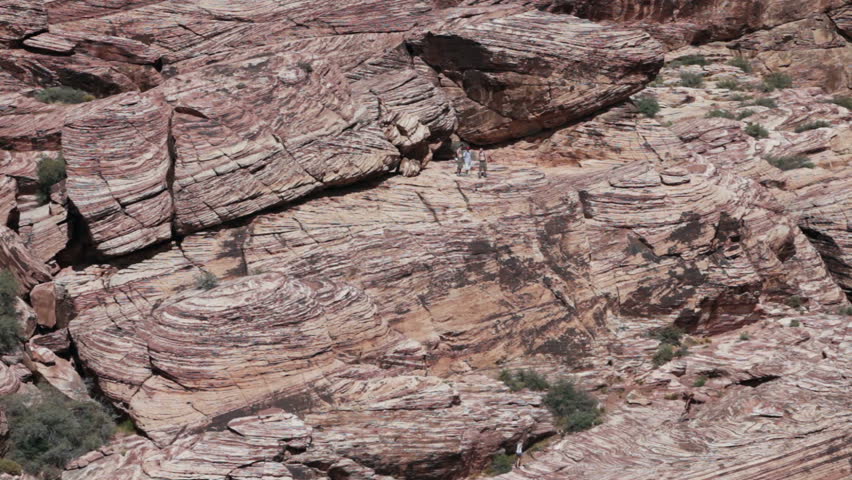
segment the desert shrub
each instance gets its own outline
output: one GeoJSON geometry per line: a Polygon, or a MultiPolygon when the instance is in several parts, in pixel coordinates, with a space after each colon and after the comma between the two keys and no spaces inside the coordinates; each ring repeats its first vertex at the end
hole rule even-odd
{"type": "Polygon", "coordinates": [[[647,117],[651,118],[655,117],[660,110],[660,106],[657,100],[654,97],[646,96],[644,97],[637,98],[634,102],[639,111],[647,117]]]}
{"type": "Polygon", "coordinates": [[[17,317],[17,312],[15,306],[19,290],[19,286],[17,281],[13,274],[7,269],[2,269],[0,272],[0,354],[4,354],[12,352],[18,344],[21,333],[17,317]]]}
{"type": "Polygon", "coordinates": [[[794,295],[790,297],[785,301],[786,305],[792,308],[798,308],[802,307],[805,303],[803,297],[798,295],[794,295]]]}
{"type": "Polygon", "coordinates": [[[751,73],[753,69],[752,65],[749,61],[742,57],[735,57],[728,62],[729,65],[739,68],[746,73],[751,73]]]}
{"type": "Polygon", "coordinates": [[[787,74],[779,72],[775,72],[764,77],[763,82],[763,91],[773,91],[777,89],[782,89],[789,88],[793,86],[792,78],[787,74]]]}
{"type": "Polygon", "coordinates": [[[577,432],[589,429],[601,423],[601,412],[598,408],[596,399],[586,392],[578,389],[573,382],[566,380],[560,380],[552,386],[543,399],[544,403],[557,419],[558,425],[567,432],[577,432]]]}
{"type": "Polygon", "coordinates": [[[496,476],[510,472],[513,468],[514,463],[516,459],[516,455],[508,455],[504,453],[499,453],[493,457],[492,462],[486,473],[487,476],[496,476]]]}
{"type": "Polygon", "coordinates": [[[752,99],[754,97],[750,95],[740,94],[736,94],[731,96],[731,100],[740,102],[744,102],[752,99]]]}
{"type": "Polygon", "coordinates": [[[806,155],[791,155],[787,156],[768,156],[764,157],[766,161],[777,168],[785,171],[802,168],[814,168],[814,165],[806,155]]]}
{"type": "Polygon", "coordinates": [[[45,103],[76,104],[87,102],[97,98],[87,92],[67,86],[62,86],[58,87],[51,87],[35,92],[35,98],[40,101],[45,103]]]}
{"type": "Polygon", "coordinates": [[[220,280],[211,272],[207,271],[203,271],[195,277],[196,288],[204,290],[209,290],[217,286],[220,280]]]}
{"type": "Polygon", "coordinates": [[[41,156],[37,165],[37,177],[39,188],[39,196],[42,203],[46,203],[49,197],[51,187],[67,177],[66,167],[66,163],[61,153],[55,157],[51,157],[44,155],[41,156]]]}
{"type": "Polygon", "coordinates": [[[670,62],[670,66],[677,67],[677,66],[696,65],[704,66],[708,63],[704,55],[697,54],[688,55],[682,56],[670,62]]]}
{"type": "Polygon", "coordinates": [[[741,90],[742,86],[738,80],[731,78],[726,78],[716,82],[717,89],[718,88],[730,90],[741,90]]]}
{"type": "Polygon", "coordinates": [[[675,357],[681,357],[688,356],[690,352],[689,351],[687,346],[681,346],[681,347],[677,349],[674,353],[675,357]]]}
{"type": "Polygon", "coordinates": [[[727,110],[715,109],[708,112],[705,117],[708,118],[720,118],[735,119],[735,115],[727,110]]]}
{"type": "Polygon", "coordinates": [[[137,429],[135,424],[131,418],[127,418],[117,423],[116,428],[117,432],[123,435],[131,435],[137,433],[137,429]]]}
{"type": "Polygon", "coordinates": [[[755,100],[752,105],[756,106],[760,106],[773,109],[777,108],[777,104],[775,100],[770,98],[763,97],[755,100]]]}
{"type": "Polygon", "coordinates": [[[693,386],[696,387],[701,387],[705,386],[708,379],[705,375],[701,375],[694,381],[693,386]]]}
{"type": "Polygon", "coordinates": [[[769,134],[768,130],[759,124],[752,123],[748,123],[745,129],[746,134],[758,139],[764,138],[768,138],[769,134]]]}
{"type": "Polygon", "coordinates": [[[736,115],[737,120],[741,120],[750,116],[756,113],[752,110],[748,109],[745,109],[741,111],[736,115]]]}
{"type": "Polygon", "coordinates": [[[739,340],[742,341],[746,341],[750,340],[750,335],[746,333],[741,333],[739,337],[739,340]]]}
{"type": "Polygon", "coordinates": [[[666,326],[650,329],[647,333],[648,338],[652,338],[657,340],[662,344],[667,344],[675,346],[679,346],[681,344],[681,340],[685,332],[681,329],[673,325],[666,326]]]}
{"type": "Polygon", "coordinates": [[[682,397],[681,396],[679,393],[670,393],[668,394],[667,394],[663,397],[667,400],[676,400],[682,397]]]}
{"type": "Polygon", "coordinates": [[[830,127],[832,125],[828,122],[823,120],[818,120],[816,121],[808,122],[800,125],[795,128],[795,133],[800,133],[811,130],[822,128],[830,127]]]}
{"type": "Polygon", "coordinates": [[[674,349],[670,344],[662,343],[664,344],[660,344],[657,350],[652,358],[652,361],[655,367],[659,367],[667,363],[673,359],[675,354],[674,349]]]}
{"type": "Polygon", "coordinates": [[[799,327],[800,325],[800,321],[796,319],[794,319],[790,321],[789,326],[792,327],[799,327]]]}
{"type": "Polygon", "coordinates": [[[63,467],[71,460],[85,453],[100,447],[111,437],[115,429],[111,416],[100,404],[93,402],[79,402],[70,399],[51,387],[42,387],[40,398],[28,403],[20,394],[2,399],[8,420],[9,430],[7,444],[9,449],[6,457],[22,465],[24,471],[50,479],[58,478],[63,467]]]}
{"type": "Polygon", "coordinates": [[[20,464],[14,461],[4,458],[0,458],[0,473],[3,473],[15,476],[19,476],[24,472],[20,464]]]}
{"type": "Polygon", "coordinates": [[[839,308],[838,313],[840,315],[852,316],[852,306],[845,306],[839,308]]]}
{"type": "Polygon", "coordinates": [[[831,102],[839,106],[843,107],[847,109],[852,110],[852,97],[834,96],[831,102]]]}
{"type": "Polygon", "coordinates": [[[680,76],[680,82],[681,86],[691,88],[701,88],[704,84],[704,78],[702,74],[683,72],[680,76]]]}
{"type": "Polygon", "coordinates": [[[505,383],[509,387],[511,391],[518,391],[526,388],[535,391],[542,391],[547,390],[550,386],[546,378],[542,375],[532,370],[526,369],[513,372],[505,369],[500,372],[499,379],[505,383]]]}

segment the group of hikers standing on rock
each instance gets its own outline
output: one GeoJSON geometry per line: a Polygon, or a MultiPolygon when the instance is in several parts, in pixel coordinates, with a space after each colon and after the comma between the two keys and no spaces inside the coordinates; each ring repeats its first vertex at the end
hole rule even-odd
{"type": "Polygon", "coordinates": [[[467,176],[471,171],[473,169],[474,163],[478,161],[479,170],[477,175],[481,178],[487,177],[487,155],[481,147],[475,153],[467,144],[461,144],[456,151],[457,175],[462,176],[467,176]]]}

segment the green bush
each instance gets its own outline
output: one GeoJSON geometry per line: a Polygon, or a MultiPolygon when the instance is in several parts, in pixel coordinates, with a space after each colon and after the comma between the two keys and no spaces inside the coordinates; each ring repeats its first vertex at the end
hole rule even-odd
{"type": "Polygon", "coordinates": [[[726,78],[716,82],[716,87],[718,88],[736,91],[742,89],[742,85],[736,79],[730,78],[726,78]]]}
{"type": "Polygon", "coordinates": [[[601,412],[598,408],[596,399],[588,393],[576,388],[573,382],[566,380],[560,380],[552,386],[543,399],[544,403],[557,419],[558,425],[567,432],[579,432],[593,427],[601,423],[601,412]]]}
{"type": "Polygon", "coordinates": [[[207,271],[203,271],[195,277],[196,288],[204,290],[209,290],[217,286],[220,280],[211,272],[207,271]]]}
{"type": "Polygon", "coordinates": [[[773,109],[777,108],[777,104],[774,99],[764,97],[756,100],[751,104],[755,106],[760,106],[773,109]]]}
{"type": "Polygon", "coordinates": [[[708,112],[705,117],[708,118],[718,118],[735,119],[735,115],[727,110],[715,109],[708,112]]]}
{"type": "Polygon", "coordinates": [[[742,57],[735,57],[728,62],[729,65],[739,68],[746,73],[750,73],[753,71],[753,67],[749,61],[742,57]]]}
{"type": "Polygon", "coordinates": [[[822,128],[832,127],[830,123],[823,120],[818,120],[816,121],[808,122],[800,125],[795,128],[795,133],[801,133],[807,131],[822,128]]]}
{"type": "Polygon", "coordinates": [[[790,297],[785,301],[786,305],[792,308],[798,308],[802,307],[805,303],[803,297],[798,295],[794,295],[790,297]]]}
{"type": "Polygon", "coordinates": [[[775,72],[764,77],[763,82],[763,91],[772,91],[779,89],[791,88],[793,85],[792,78],[785,73],[775,72]]]}
{"type": "Polygon", "coordinates": [[[768,156],[764,157],[766,161],[777,168],[785,171],[802,168],[814,168],[814,165],[806,155],[790,155],[788,156],[768,156]]]}
{"type": "Polygon", "coordinates": [[[6,412],[9,428],[7,444],[9,449],[6,457],[21,464],[25,472],[35,475],[41,475],[50,479],[58,478],[64,466],[71,460],[85,453],[100,448],[112,435],[115,428],[111,416],[96,402],[79,402],[70,399],[51,387],[43,387],[39,398],[31,402],[19,395],[3,398],[2,403],[6,412]]]}
{"type": "Polygon", "coordinates": [[[3,473],[15,476],[20,476],[23,472],[21,465],[14,461],[4,458],[0,458],[0,473],[3,473]]]}
{"type": "Polygon", "coordinates": [[[511,391],[518,391],[526,388],[535,391],[545,391],[550,387],[549,383],[545,377],[535,371],[527,369],[511,372],[503,368],[498,378],[505,383],[509,387],[511,391]]]}
{"type": "Polygon", "coordinates": [[[87,102],[95,99],[96,97],[82,90],[66,86],[50,87],[36,92],[34,97],[38,100],[45,103],[76,104],[87,102]]]}
{"type": "Polygon", "coordinates": [[[675,346],[679,346],[681,344],[681,340],[685,333],[682,329],[673,325],[670,325],[651,329],[647,332],[647,337],[658,340],[662,344],[667,344],[675,346]]]}
{"type": "Polygon", "coordinates": [[[768,130],[761,125],[760,124],[748,123],[745,129],[746,134],[758,139],[764,138],[768,138],[769,134],[768,130]]]}
{"type": "Polygon", "coordinates": [[[740,94],[736,94],[732,96],[731,95],[731,100],[740,102],[744,102],[752,99],[754,97],[750,95],[740,94]]]}
{"type": "Polygon", "coordinates": [[[41,156],[37,165],[37,176],[39,187],[39,192],[41,203],[46,203],[49,198],[51,187],[67,177],[66,168],[66,163],[61,153],[54,158],[44,155],[41,156]]]}
{"type": "Polygon", "coordinates": [[[739,340],[742,341],[746,341],[750,340],[750,335],[746,333],[741,333],[739,337],[739,340]]]}
{"type": "Polygon", "coordinates": [[[839,311],[838,309],[838,314],[841,315],[852,316],[852,306],[847,306],[843,307],[840,307],[839,311]]]}
{"type": "Polygon", "coordinates": [[[688,356],[690,352],[689,351],[687,346],[681,346],[681,347],[677,349],[674,353],[675,357],[681,357],[688,356]]]}
{"type": "Polygon", "coordinates": [[[705,386],[708,379],[706,376],[702,375],[703,376],[700,376],[694,381],[693,386],[696,387],[701,387],[705,386]]]}
{"type": "Polygon", "coordinates": [[[15,307],[19,290],[19,286],[17,281],[13,274],[7,269],[2,269],[0,272],[0,354],[5,354],[10,353],[17,347],[21,333],[20,327],[17,316],[17,311],[15,307]]]}
{"type": "Polygon", "coordinates": [[[796,319],[792,320],[791,320],[789,324],[790,327],[800,327],[800,321],[796,319]]]}
{"type": "Polygon", "coordinates": [[[704,84],[704,78],[702,74],[683,72],[680,76],[680,82],[681,86],[691,88],[701,88],[704,84]]]}
{"type": "Polygon", "coordinates": [[[512,471],[516,459],[516,455],[508,455],[504,453],[495,455],[489,468],[486,473],[487,476],[495,476],[507,473],[512,471]]]}
{"type": "Polygon", "coordinates": [[[845,108],[852,111],[852,97],[834,96],[831,102],[837,105],[845,108]]]}
{"type": "Polygon", "coordinates": [[[703,66],[708,64],[708,63],[704,55],[697,54],[693,54],[680,57],[672,61],[669,65],[673,67],[683,66],[690,65],[698,65],[703,66]]]}
{"type": "Polygon", "coordinates": [[[634,102],[639,111],[647,117],[651,118],[655,117],[660,110],[660,106],[657,100],[654,97],[646,96],[644,97],[637,98],[634,102]]]}
{"type": "Polygon", "coordinates": [[[667,363],[673,359],[675,354],[674,350],[672,345],[665,343],[659,345],[657,350],[652,358],[652,361],[655,367],[659,367],[667,363]]]}
{"type": "Polygon", "coordinates": [[[742,120],[754,114],[755,113],[754,111],[749,109],[746,109],[741,111],[736,115],[737,120],[742,120]]]}

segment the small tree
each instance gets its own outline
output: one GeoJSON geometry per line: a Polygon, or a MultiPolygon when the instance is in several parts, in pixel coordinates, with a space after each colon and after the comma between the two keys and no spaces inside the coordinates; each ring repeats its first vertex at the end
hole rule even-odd
{"type": "Polygon", "coordinates": [[[37,176],[39,187],[39,195],[41,203],[46,203],[49,199],[51,187],[63,180],[67,177],[66,168],[66,163],[62,154],[60,152],[55,158],[43,155],[40,158],[37,165],[37,176]]]}
{"type": "Polygon", "coordinates": [[[660,110],[660,106],[656,98],[650,96],[638,97],[634,102],[635,105],[640,112],[647,117],[651,118],[655,117],[660,110]]]}
{"type": "Polygon", "coordinates": [[[552,386],[543,401],[557,419],[557,423],[567,432],[577,432],[591,428],[601,423],[601,413],[597,405],[597,400],[587,392],[577,389],[573,382],[566,380],[560,380],[552,386]]]}
{"type": "Polygon", "coordinates": [[[662,327],[654,328],[648,331],[647,336],[657,340],[662,344],[666,344],[675,346],[679,346],[681,344],[681,340],[685,333],[682,329],[673,325],[670,325],[662,327]]]}
{"type": "Polygon", "coordinates": [[[745,129],[746,134],[758,139],[768,138],[769,134],[768,130],[761,125],[760,124],[748,123],[745,129]]]}

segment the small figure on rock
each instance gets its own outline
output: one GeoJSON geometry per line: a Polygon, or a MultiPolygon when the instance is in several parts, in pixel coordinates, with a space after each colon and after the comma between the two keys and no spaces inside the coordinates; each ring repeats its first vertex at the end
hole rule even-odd
{"type": "Polygon", "coordinates": [[[470,147],[466,146],[463,153],[464,167],[463,171],[465,176],[469,174],[472,169],[473,165],[473,156],[470,147]]]}
{"type": "Polygon", "coordinates": [[[520,468],[522,465],[523,451],[525,436],[527,435],[523,435],[518,441],[516,448],[516,456],[515,467],[520,468]]]}
{"type": "Polygon", "coordinates": [[[464,166],[464,146],[463,144],[458,147],[455,153],[456,153],[457,175],[461,176],[464,166]]]}
{"type": "Polygon", "coordinates": [[[478,176],[481,178],[487,177],[487,158],[486,154],[482,148],[480,148],[477,154],[479,166],[479,172],[478,176]]]}

